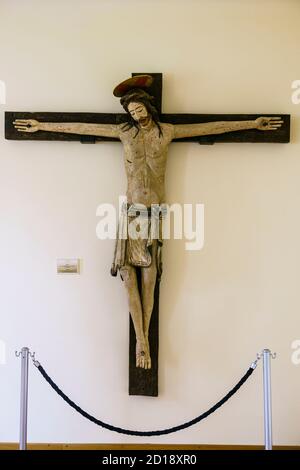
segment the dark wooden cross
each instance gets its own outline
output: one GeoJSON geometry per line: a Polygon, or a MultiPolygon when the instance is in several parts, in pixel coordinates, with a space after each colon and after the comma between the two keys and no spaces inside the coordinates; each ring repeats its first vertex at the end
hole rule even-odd
{"type": "MultiPolygon", "coordinates": [[[[148,92],[155,97],[156,107],[160,115],[160,121],[175,124],[186,124],[219,121],[233,121],[254,120],[261,116],[280,116],[284,124],[274,132],[264,132],[255,129],[230,132],[214,135],[176,139],[178,141],[198,142],[200,144],[209,145],[219,142],[245,142],[288,143],[290,139],[290,115],[270,114],[162,114],[162,73],[146,73],[155,77],[153,83],[148,92]]],[[[120,122],[125,114],[105,113],[69,113],[37,112],[33,113],[25,112],[5,112],[5,138],[11,140],[79,141],[83,143],[94,143],[98,141],[118,141],[118,139],[101,137],[87,136],[72,134],[41,131],[34,133],[21,133],[14,128],[13,123],[16,119],[35,119],[41,122],[74,122],[115,124],[120,122]]],[[[135,348],[136,339],[133,324],[130,316],[129,377],[129,395],[138,395],[158,396],[158,351],[159,337],[158,333],[159,321],[159,281],[157,281],[155,289],[155,301],[151,320],[149,336],[152,364],[152,368],[148,370],[136,367],[135,348]]],[[[133,73],[132,76],[139,75],[144,73],[133,73]]]]}

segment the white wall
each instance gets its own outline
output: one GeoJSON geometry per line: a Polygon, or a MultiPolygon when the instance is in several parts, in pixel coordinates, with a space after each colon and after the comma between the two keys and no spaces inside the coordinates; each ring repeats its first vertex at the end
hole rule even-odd
{"type": "MultiPolygon", "coordinates": [[[[291,363],[291,341],[300,338],[299,293],[300,264],[299,225],[300,192],[299,123],[300,107],[291,103],[291,82],[299,78],[300,4],[297,0],[210,1],[150,0],[56,0],[51,2],[0,0],[0,80],[5,81],[7,89],[7,105],[1,105],[0,170],[1,229],[0,234],[1,324],[0,339],[6,343],[7,363],[1,366],[0,441],[18,441],[20,363],[14,356],[14,350],[26,345],[35,350],[40,361],[65,392],[92,414],[116,425],[141,429],[163,428],[190,419],[216,402],[238,380],[261,349],[266,346],[277,352],[278,358],[273,363],[274,444],[299,444],[299,419],[300,367],[291,363]],[[4,141],[4,111],[62,111],[120,112],[119,102],[112,95],[112,87],[135,72],[164,72],[164,112],[227,113],[292,113],[292,142],[288,145],[262,144],[221,144],[209,147],[189,143],[170,146],[167,189],[169,201],[205,203],[205,248],[198,252],[185,252],[183,241],[170,241],[165,244],[161,304],[159,398],[128,397],[128,313],[126,295],[121,281],[109,276],[114,241],[99,241],[96,237],[96,207],[102,202],[116,202],[125,189],[121,144],[113,143],[84,146],[78,143],[4,141]],[[55,260],[60,257],[79,257],[84,260],[81,276],[56,276],[55,260]]],[[[259,444],[263,442],[261,364],[252,378],[234,399],[204,422],[180,433],[153,439],[132,438],[111,433],[85,421],[56,396],[33,367],[30,372],[29,440],[33,442],[129,442],[259,444]]]]}

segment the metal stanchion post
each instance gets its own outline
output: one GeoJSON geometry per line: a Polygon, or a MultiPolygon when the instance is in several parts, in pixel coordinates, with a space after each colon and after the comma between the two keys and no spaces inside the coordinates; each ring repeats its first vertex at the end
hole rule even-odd
{"type": "Polygon", "coordinates": [[[28,371],[29,347],[23,347],[20,352],[16,352],[17,357],[21,356],[21,386],[20,409],[20,433],[19,450],[26,450],[27,446],[27,423],[28,401],[28,371]]]}
{"type": "Polygon", "coordinates": [[[270,359],[276,357],[276,354],[272,354],[269,349],[265,349],[262,351],[263,361],[263,377],[264,399],[264,428],[265,446],[265,450],[272,450],[272,414],[271,391],[271,370],[270,359]]]}

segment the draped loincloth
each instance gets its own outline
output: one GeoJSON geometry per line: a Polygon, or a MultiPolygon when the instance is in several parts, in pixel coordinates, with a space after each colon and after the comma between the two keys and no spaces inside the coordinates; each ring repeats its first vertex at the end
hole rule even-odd
{"type": "Polygon", "coordinates": [[[157,239],[156,262],[158,279],[162,273],[162,263],[161,254],[163,242],[162,233],[162,221],[166,211],[164,207],[157,205],[152,205],[152,207],[146,207],[140,204],[128,204],[124,203],[122,207],[117,230],[114,255],[111,271],[112,276],[117,276],[118,270],[124,266],[129,265],[137,267],[149,267],[153,261],[152,256],[152,252],[153,240],[157,239]]]}

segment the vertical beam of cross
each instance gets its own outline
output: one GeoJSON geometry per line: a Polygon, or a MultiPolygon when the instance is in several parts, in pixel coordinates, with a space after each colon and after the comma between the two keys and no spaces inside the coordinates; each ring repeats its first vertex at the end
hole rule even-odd
{"type": "MultiPolygon", "coordinates": [[[[129,395],[158,396],[158,358],[159,336],[159,297],[160,283],[157,279],[154,295],[154,303],[149,332],[149,340],[151,356],[151,369],[147,370],[136,367],[136,338],[132,320],[130,314],[129,355],[129,395]]],[[[152,86],[147,92],[154,97],[157,111],[161,114],[162,110],[162,73],[146,73],[148,75],[152,75],[154,79],[152,86]]],[[[141,295],[141,278],[139,268],[137,268],[137,272],[139,291],[141,295]]],[[[144,73],[133,73],[132,76],[144,74],[144,73]]]]}

